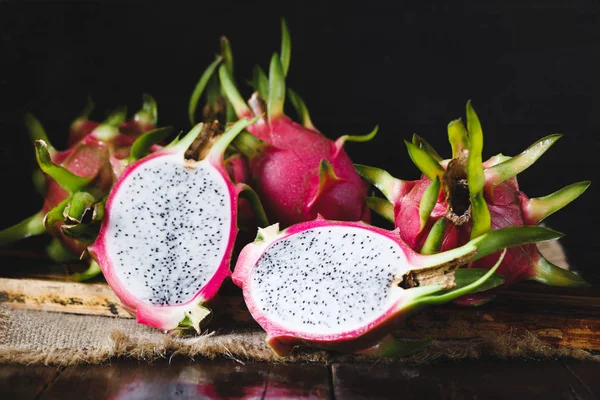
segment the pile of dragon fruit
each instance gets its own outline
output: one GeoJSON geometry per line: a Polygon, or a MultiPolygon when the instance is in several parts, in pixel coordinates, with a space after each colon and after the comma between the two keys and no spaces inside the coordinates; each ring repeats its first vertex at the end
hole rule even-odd
{"type": "Polygon", "coordinates": [[[188,114],[192,129],[172,137],[174,128],[158,125],[156,101],[146,93],[141,110],[129,117],[125,109],[116,109],[103,122],[91,121],[92,102],[71,125],[66,151],[53,148],[40,122],[28,113],[25,123],[31,135],[40,169],[33,175],[37,189],[45,195],[41,211],[0,233],[0,244],[5,245],[35,235],[50,234],[52,239],[46,250],[55,261],[84,260],[90,269],[70,277],[82,281],[101,274],[137,322],[169,333],[198,332],[210,322],[211,311],[206,304],[229,277],[241,288],[249,313],[267,333],[267,343],[278,355],[285,355],[296,345],[359,353],[387,343],[394,328],[405,317],[431,304],[481,305],[493,299],[496,291],[518,281],[531,280],[557,286],[587,286],[581,276],[556,266],[544,258],[535,244],[559,238],[562,234],[537,224],[581,195],[591,183],[577,182],[544,197],[530,198],[518,188],[517,175],[527,169],[560,138],[560,134],[544,137],[516,156],[497,155],[483,161],[483,129],[470,101],[466,106],[466,118],[450,121],[447,131],[452,157],[444,159],[418,134],[405,141],[408,155],[422,174],[419,180],[402,180],[377,167],[354,163],[343,148],[350,141],[366,147],[379,129],[362,136],[342,136],[333,140],[317,130],[301,97],[285,85],[291,57],[291,36],[283,20],[281,52],[272,55],[268,72],[256,66],[251,79],[253,94],[245,100],[237,86],[230,43],[221,37],[221,52],[203,73],[190,98],[188,114]],[[371,211],[394,223],[391,231],[371,224],[371,211]],[[297,122],[283,112],[286,99],[297,112],[297,122]],[[250,232],[254,242],[237,232],[250,232]]]}

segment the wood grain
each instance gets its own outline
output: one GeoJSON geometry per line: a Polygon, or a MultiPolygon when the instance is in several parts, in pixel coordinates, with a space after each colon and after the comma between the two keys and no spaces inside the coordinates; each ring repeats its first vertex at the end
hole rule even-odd
{"type": "Polygon", "coordinates": [[[588,391],[558,362],[492,361],[479,361],[475,362],[432,365],[416,367],[380,364],[368,366],[353,364],[334,364],[332,369],[335,398],[346,399],[379,399],[400,398],[404,400],[417,399],[525,399],[593,399],[588,391]]]}

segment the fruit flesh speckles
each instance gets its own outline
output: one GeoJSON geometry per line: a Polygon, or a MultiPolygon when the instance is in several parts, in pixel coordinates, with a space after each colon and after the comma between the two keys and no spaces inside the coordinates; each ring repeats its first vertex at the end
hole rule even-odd
{"type": "Polygon", "coordinates": [[[189,301],[214,274],[225,252],[230,235],[229,228],[232,216],[228,189],[222,177],[212,166],[204,162],[198,163],[195,168],[184,168],[181,160],[176,156],[154,158],[133,171],[121,185],[113,200],[117,204],[109,221],[107,233],[109,253],[114,254],[115,271],[127,286],[133,295],[153,305],[164,305],[181,304],[189,301]]]}
{"type": "Polygon", "coordinates": [[[400,265],[405,264],[405,256],[391,239],[362,229],[349,230],[343,227],[327,227],[312,229],[275,242],[258,261],[251,278],[251,290],[258,307],[272,319],[286,328],[308,332],[332,333],[354,329],[365,324],[378,317],[388,308],[391,300],[391,283],[400,265]]]}

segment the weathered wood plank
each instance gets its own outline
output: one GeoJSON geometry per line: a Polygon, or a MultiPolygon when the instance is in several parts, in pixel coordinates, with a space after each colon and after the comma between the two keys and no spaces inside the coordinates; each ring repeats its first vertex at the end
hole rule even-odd
{"type": "Polygon", "coordinates": [[[508,399],[512,398],[525,399],[591,399],[590,395],[582,386],[559,362],[490,361],[480,361],[465,363],[448,363],[417,367],[377,364],[373,365],[333,364],[333,382],[335,398],[346,399],[378,399],[401,398],[406,400],[415,399],[508,399]]]}
{"type": "Polygon", "coordinates": [[[405,323],[398,333],[402,336],[413,338],[423,337],[423,331],[430,337],[440,339],[467,339],[511,332],[518,334],[527,332],[534,335],[545,343],[583,349],[600,350],[600,290],[596,288],[553,288],[535,284],[522,284],[498,293],[494,301],[481,307],[467,308],[450,305],[425,309],[407,319],[405,323]]]}
{"type": "Polygon", "coordinates": [[[572,360],[565,360],[563,363],[567,369],[575,378],[579,380],[591,396],[595,396],[595,398],[600,398],[600,363],[596,362],[588,362],[572,360]]]}
{"type": "Polygon", "coordinates": [[[267,387],[265,392],[264,399],[331,399],[331,392],[328,369],[325,365],[319,364],[277,364],[270,367],[267,387]]]}
{"type": "Polygon", "coordinates": [[[44,392],[39,399],[99,399],[114,398],[141,399],[161,399],[228,398],[255,398],[260,399],[263,395],[266,387],[269,364],[248,364],[244,365],[228,360],[199,360],[195,362],[186,362],[175,360],[171,363],[159,362],[150,364],[146,362],[117,361],[109,365],[84,365],[67,368],[44,392]]]}
{"type": "Polygon", "coordinates": [[[131,318],[130,314],[121,306],[121,302],[107,284],[93,284],[25,279],[0,278],[0,302],[7,306],[14,308],[42,310],[94,315],[117,316],[125,318],[131,318]]]}
{"type": "Polygon", "coordinates": [[[56,367],[34,366],[29,366],[6,364],[8,365],[0,365],[0,398],[5,399],[35,399],[54,378],[60,373],[61,369],[56,367]]]}

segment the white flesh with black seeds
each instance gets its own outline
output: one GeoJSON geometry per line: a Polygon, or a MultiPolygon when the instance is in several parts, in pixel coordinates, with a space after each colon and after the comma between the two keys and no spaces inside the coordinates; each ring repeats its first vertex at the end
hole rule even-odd
{"type": "Polygon", "coordinates": [[[341,227],[314,228],[276,241],[266,249],[252,270],[250,279],[252,296],[258,308],[273,322],[292,331],[325,334],[351,331],[377,319],[389,308],[394,300],[392,281],[406,263],[405,255],[393,240],[365,229],[341,227]]]}
{"type": "Polygon", "coordinates": [[[199,162],[191,167],[185,167],[181,155],[169,155],[155,158],[146,162],[133,171],[121,185],[114,195],[109,224],[107,228],[107,248],[117,275],[131,294],[153,305],[171,305],[182,304],[192,299],[214,274],[220,265],[228,243],[232,216],[230,195],[226,183],[220,173],[206,161],[199,162]]]}

